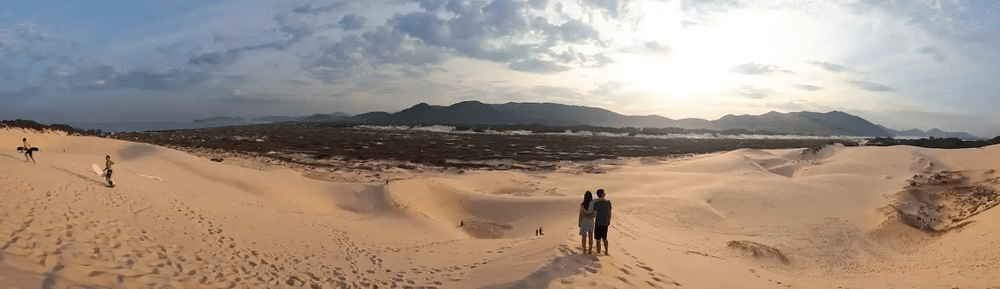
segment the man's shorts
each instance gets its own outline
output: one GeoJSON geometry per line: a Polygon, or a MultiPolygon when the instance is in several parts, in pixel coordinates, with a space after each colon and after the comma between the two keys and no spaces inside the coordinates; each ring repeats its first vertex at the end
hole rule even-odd
{"type": "Polygon", "coordinates": [[[602,239],[606,240],[607,238],[608,230],[609,226],[595,226],[594,238],[597,239],[602,239]]]}
{"type": "Polygon", "coordinates": [[[113,171],[109,169],[107,170],[106,171],[106,177],[110,178],[112,175],[112,173],[113,171]]]}

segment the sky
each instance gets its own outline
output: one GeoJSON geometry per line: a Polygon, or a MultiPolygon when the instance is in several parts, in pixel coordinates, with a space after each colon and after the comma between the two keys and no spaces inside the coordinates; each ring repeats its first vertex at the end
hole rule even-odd
{"type": "Polygon", "coordinates": [[[848,1],[770,0],[750,1],[726,0],[278,0],[68,1],[40,0],[6,2],[0,9],[0,118],[57,122],[184,121],[214,116],[302,115],[338,112],[398,111],[422,102],[440,106],[471,99],[488,103],[547,102],[602,107],[622,114],[714,119],[730,114],[761,114],[772,111],[844,111],[895,129],[942,129],[995,137],[1000,131],[1000,0],[864,0],[848,1]]]}

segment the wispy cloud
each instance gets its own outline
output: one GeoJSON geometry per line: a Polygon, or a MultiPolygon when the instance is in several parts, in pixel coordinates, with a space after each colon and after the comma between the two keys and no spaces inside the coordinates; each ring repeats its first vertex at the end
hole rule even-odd
{"type": "Polygon", "coordinates": [[[891,87],[881,84],[864,81],[850,81],[850,83],[859,88],[864,90],[876,92],[885,92],[891,91],[895,90],[891,87]]]}
{"type": "Polygon", "coordinates": [[[777,65],[771,65],[756,63],[750,62],[752,63],[741,64],[734,67],[729,70],[732,72],[749,75],[763,75],[771,73],[777,71],[777,65]]]}
{"type": "Polygon", "coordinates": [[[916,52],[931,56],[935,60],[939,62],[947,62],[947,56],[944,52],[939,49],[935,47],[925,46],[926,47],[921,47],[916,50],[916,52]]]}
{"type": "Polygon", "coordinates": [[[738,95],[752,99],[763,99],[775,93],[774,90],[769,89],[765,88],[760,88],[753,86],[744,86],[744,87],[737,89],[736,92],[738,95]]]}
{"type": "Polygon", "coordinates": [[[823,89],[823,87],[816,86],[812,85],[804,84],[793,84],[793,86],[799,89],[809,91],[818,91],[823,89]]]}
{"type": "Polygon", "coordinates": [[[832,72],[844,72],[849,71],[849,69],[842,65],[838,64],[816,61],[811,61],[807,63],[809,63],[820,67],[832,72]]]}

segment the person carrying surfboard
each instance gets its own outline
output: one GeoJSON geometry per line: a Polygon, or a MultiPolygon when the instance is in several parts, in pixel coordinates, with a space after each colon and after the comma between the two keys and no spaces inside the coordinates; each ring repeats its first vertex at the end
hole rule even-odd
{"type": "Polygon", "coordinates": [[[32,163],[36,163],[34,159],[33,158],[33,154],[31,148],[31,147],[26,140],[26,137],[21,140],[23,141],[23,145],[22,147],[25,155],[26,161],[26,162],[30,160],[32,163]]]}
{"type": "Polygon", "coordinates": [[[109,188],[110,187],[115,187],[114,183],[111,178],[113,173],[112,166],[115,164],[111,159],[109,155],[106,155],[106,162],[104,170],[105,172],[105,179],[107,180],[109,188]]]}

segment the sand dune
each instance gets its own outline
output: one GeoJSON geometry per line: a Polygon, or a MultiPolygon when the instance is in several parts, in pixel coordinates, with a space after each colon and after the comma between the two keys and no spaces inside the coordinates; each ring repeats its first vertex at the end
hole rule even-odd
{"type": "Polygon", "coordinates": [[[599,175],[564,169],[546,173],[471,171],[462,174],[428,173],[386,183],[334,183],[311,179],[285,167],[215,162],[167,148],[114,140],[15,130],[0,130],[9,150],[0,150],[0,283],[6,288],[270,288],[720,288],[989,288],[1000,284],[1000,217],[995,190],[1000,187],[1000,147],[959,150],[934,150],[909,147],[828,147],[817,150],[743,150],[675,159],[627,161],[599,175]],[[610,256],[580,255],[575,209],[584,190],[606,189],[615,206],[610,256]],[[116,160],[115,177],[122,185],[108,189],[88,166],[102,163],[105,154],[116,160]],[[32,165],[14,150],[22,136],[41,149],[32,165]],[[540,226],[546,235],[534,236],[540,226]]]}

